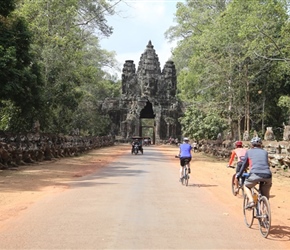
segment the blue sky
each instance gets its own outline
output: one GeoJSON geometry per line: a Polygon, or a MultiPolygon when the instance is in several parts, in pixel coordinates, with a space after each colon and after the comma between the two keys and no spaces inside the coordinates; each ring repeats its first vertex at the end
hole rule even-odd
{"type": "MultiPolygon", "coordinates": [[[[165,63],[171,57],[171,48],[175,46],[175,43],[170,44],[164,35],[165,31],[171,26],[175,25],[174,21],[176,10],[176,6],[177,2],[185,2],[185,0],[124,0],[116,6],[116,10],[118,14],[107,18],[108,24],[114,28],[113,34],[108,38],[102,39],[100,43],[102,48],[107,50],[116,52],[116,58],[119,63],[120,70],[122,70],[125,60],[134,60],[137,69],[141,54],[143,53],[150,39],[158,56],[161,68],[162,70],[165,63]]],[[[121,72],[116,73],[120,76],[121,72]]]]}

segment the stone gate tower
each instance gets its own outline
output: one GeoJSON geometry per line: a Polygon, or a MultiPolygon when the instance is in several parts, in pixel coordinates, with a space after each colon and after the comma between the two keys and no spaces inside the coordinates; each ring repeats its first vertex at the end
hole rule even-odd
{"type": "Polygon", "coordinates": [[[178,119],[182,114],[181,107],[176,97],[177,82],[176,71],[173,61],[167,61],[162,71],[161,71],[159,59],[150,40],[144,52],[141,56],[137,71],[133,60],[126,60],[123,67],[122,74],[122,91],[120,100],[106,100],[102,108],[111,118],[113,122],[112,133],[126,139],[128,139],[135,135],[142,136],[142,119],[152,119],[153,121],[153,143],[168,139],[171,136],[176,137],[180,137],[181,129],[178,119]]]}

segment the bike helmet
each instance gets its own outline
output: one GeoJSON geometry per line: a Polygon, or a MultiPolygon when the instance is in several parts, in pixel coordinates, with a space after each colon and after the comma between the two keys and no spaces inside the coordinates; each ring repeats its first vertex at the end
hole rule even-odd
{"type": "Polygon", "coordinates": [[[183,141],[188,142],[189,140],[189,138],[185,137],[184,137],[183,141]]]}
{"type": "Polygon", "coordinates": [[[237,141],[235,144],[236,147],[242,147],[243,146],[242,141],[237,141]]]}
{"type": "Polygon", "coordinates": [[[257,137],[255,137],[251,139],[251,144],[254,146],[259,146],[263,143],[262,142],[261,138],[257,137]]]}

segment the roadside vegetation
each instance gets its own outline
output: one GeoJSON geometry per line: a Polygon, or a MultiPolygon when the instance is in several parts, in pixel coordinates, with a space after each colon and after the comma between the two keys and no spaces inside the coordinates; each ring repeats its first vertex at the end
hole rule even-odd
{"type": "MultiPolygon", "coordinates": [[[[283,123],[289,124],[290,116],[290,66],[289,0],[254,0],[250,1],[230,0],[205,0],[201,1],[187,0],[176,4],[176,25],[168,28],[164,35],[170,41],[177,41],[177,45],[173,50],[172,59],[176,65],[178,77],[178,96],[185,106],[184,116],[180,118],[184,133],[192,138],[199,139],[215,139],[220,135],[241,139],[245,130],[252,134],[255,130],[261,137],[268,126],[272,127],[277,139],[281,139],[283,123]]],[[[115,8],[123,0],[79,0],[53,1],[7,0],[0,5],[0,130],[16,132],[31,131],[35,123],[40,125],[43,132],[68,134],[78,128],[82,135],[108,135],[110,128],[110,119],[100,111],[100,105],[105,98],[120,96],[121,83],[117,76],[111,75],[104,70],[104,66],[113,68],[117,66],[114,53],[100,48],[100,39],[111,36],[114,27],[109,26],[106,17],[117,14],[115,8]]]]}
{"type": "Polygon", "coordinates": [[[113,29],[107,24],[106,16],[114,14],[114,6],[108,1],[82,0],[52,1],[8,0],[1,3],[0,10],[0,80],[1,84],[0,93],[0,130],[18,132],[31,131],[35,123],[39,123],[43,132],[68,134],[78,128],[83,135],[104,135],[108,134],[110,119],[100,112],[100,103],[107,97],[114,97],[119,95],[120,83],[116,76],[110,75],[103,70],[104,66],[111,67],[116,67],[114,53],[103,50],[99,44],[100,37],[109,37],[113,29]]]}
{"type": "Polygon", "coordinates": [[[255,0],[251,1],[229,0],[212,0],[194,1],[188,0],[177,4],[176,19],[177,24],[166,31],[166,36],[170,41],[177,40],[177,46],[173,51],[173,60],[176,65],[178,73],[178,90],[180,99],[185,102],[188,109],[181,121],[186,134],[195,138],[216,139],[218,135],[217,130],[225,135],[229,134],[236,139],[241,139],[244,130],[254,133],[254,129],[262,137],[268,126],[273,127],[274,135],[281,138],[283,123],[289,124],[290,90],[289,76],[290,72],[290,55],[289,43],[290,39],[289,0],[255,0]]]}

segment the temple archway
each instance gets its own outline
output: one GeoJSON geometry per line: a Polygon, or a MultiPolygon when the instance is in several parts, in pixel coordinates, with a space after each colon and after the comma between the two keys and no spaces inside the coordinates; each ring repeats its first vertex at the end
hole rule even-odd
{"type": "Polygon", "coordinates": [[[152,135],[152,139],[154,139],[154,143],[159,143],[160,141],[167,140],[169,135],[180,138],[181,136],[181,126],[179,122],[179,118],[183,113],[181,105],[176,96],[177,84],[177,79],[175,66],[173,61],[168,60],[161,71],[159,59],[150,40],[143,54],[141,55],[137,70],[133,60],[126,60],[123,66],[122,75],[122,88],[121,95],[119,100],[106,100],[102,105],[102,110],[109,115],[112,121],[112,126],[111,133],[122,139],[127,140],[136,135],[144,136],[144,133],[152,135]],[[144,123],[145,118],[151,120],[151,124],[144,123]]]}

